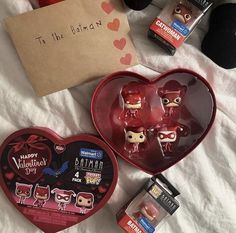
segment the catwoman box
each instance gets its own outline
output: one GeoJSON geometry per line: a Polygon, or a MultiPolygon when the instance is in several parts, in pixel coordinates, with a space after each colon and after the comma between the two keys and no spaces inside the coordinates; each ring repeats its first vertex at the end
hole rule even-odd
{"type": "Polygon", "coordinates": [[[181,46],[181,45],[188,37],[200,21],[204,15],[214,3],[210,0],[173,0],[168,2],[164,8],[158,16],[153,22],[150,27],[148,32],[148,36],[169,52],[172,56],[177,51],[175,50],[181,46]]]}
{"type": "Polygon", "coordinates": [[[102,207],[107,202],[114,190],[117,180],[117,162],[113,153],[110,149],[104,142],[92,135],[79,135],[63,139],[50,130],[41,128],[29,128],[20,130],[12,134],[3,142],[0,152],[0,184],[10,202],[30,221],[46,233],[53,233],[62,230],[82,221],[93,214],[102,207]]]}

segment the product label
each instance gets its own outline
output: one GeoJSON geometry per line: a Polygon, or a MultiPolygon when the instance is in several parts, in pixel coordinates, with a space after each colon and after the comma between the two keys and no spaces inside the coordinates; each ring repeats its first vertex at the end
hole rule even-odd
{"type": "Polygon", "coordinates": [[[157,184],[153,184],[149,189],[148,191],[157,202],[169,213],[172,214],[178,209],[179,205],[175,198],[170,195],[164,188],[162,188],[158,185],[157,184]]]}
{"type": "Polygon", "coordinates": [[[213,3],[213,1],[211,0],[189,0],[189,2],[190,2],[201,10],[203,11],[209,8],[213,3]]]}
{"type": "Polygon", "coordinates": [[[154,21],[150,27],[151,30],[160,36],[167,41],[176,48],[180,47],[180,45],[184,42],[185,38],[184,36],[177,31],[171,26],[170,26],[165,23],[159,18],[158,18],[154,20],[154,21]]]}
{"type": "Polygon", "coordinates": [[[85,181],[86,179],[86,184],[94,184],[99,185],[102,179],[101,176],[101,174],[96,173],[86,172],[85,181]]]}
{"type": "Polygon", "coordinates": [[[81,148],[80,151],[80,155],[81,157],[94,159],[101,160],[103,157],[103,151],[99,150],[95,150],[86,148],[81,148]]]}
{"type": "Polygon", "coordinates": [[[138,219],[138,221],[139,225],[140,225],[144,228],[147,233],[152,233],[156,230],[155,229],[145,217],[142,217],[138,219]]]}
{"type": "Polygon", "coordinates": [[[144,228],[143,229],[140,225],[127,215],[126,214],[120,219],[119,219],[118,223],[122,229],[124,229],[125,232],[130,233],[147,233],[144,228]]]}
{"type": "Polygon", "coordinates": [[[184,37],[188,36],[189,32],[190,33],[189,29],[177,20],[173,21],[173,22],[171,26],[172,27],[177,31],[183,35],[184,37]]]}

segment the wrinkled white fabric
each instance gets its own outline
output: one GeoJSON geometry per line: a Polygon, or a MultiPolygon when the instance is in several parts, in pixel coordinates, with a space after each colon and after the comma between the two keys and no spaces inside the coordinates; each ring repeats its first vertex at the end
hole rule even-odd
{"type": "MultiPolygon", "coordinates": [[[[218,106],[216,119],[212,129],[205,139],[190,155],[163,173],[180,190],[181,194],[178,199],[181,206],[178,210],[162,227],[158,233],[236,233],[236,153],[236,70],[223,70],[200,52],[200,45],[207,28],[207,16],[183,46],[177,52],[174,57],[166,55],[157,45],[147,39],[146,35],[148,26],[163,6],[165,0],[159,0],[141,12],[128,11],[128,15],[133,38],[141,64],[130,69],[151,78],[170,69],[181,67],[191,69],[205,77],[212,86],[215,92],[218,106]]],[[[85,84],[44,97],[40,98],[36,96],[26,76],[10,39],[3,26],[3,19],[8,16],[19,14],[33,9],[28,0],[0,0],[0,119],[1,123],[0,138],[1,142],[11,133],[16,130],[34,125],[48,127],[65,137],[84,132],[91,133],[96,133],[90,117],[90,102],[93,91],[99,80],[85,84]]],[[[122,231],[116,224],[115,213],[139,188],[145,181],[148,175],[132,167],[119,158],[119,180],[115,191],[108,203],[105,207],[87,220],[64,231],[68,233],[117,233],[122,231]]],[[[35,233],[40,231],[22,216],[11,204],[0,188],[0,233],[35,233]]]]}

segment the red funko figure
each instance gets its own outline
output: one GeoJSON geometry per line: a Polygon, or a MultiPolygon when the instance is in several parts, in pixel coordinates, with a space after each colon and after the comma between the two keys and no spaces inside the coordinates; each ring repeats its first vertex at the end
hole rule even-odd
{"type": "Polygon", "coordinates": [[[140,207],[139,205],[140,209],[137,213],[133,214],[133,217],[138,223],[141,218],[145,218],[146,219],[151,223],[155,220],[157,220],[160,214],[159,210],[155,204],[150,201],[146,201],[142,203],[141,202],[140,207]]]}
{"type": "Polygon", "coordinates": [[[175,10],[174,8],[172,15],[173,13],[174,18],[181,22],[182,24],[186,24],[191,20],[193,12],[192,11],[190,7],[185,4],[184,5],[181,1],[175,8],[175,10]]]}
{"type": "Polygon", "coordinates": [[[161,146],[164,155],[174,152],[174,149],[178,144],[180,137],[186,137],[189,133],[190,129],[186,126],[176,122],[172,122],[170,121],[167,123],[160,123],[156,125],[155,131],[157,139],[161,146]]]}
{"type": "Polygon", "coordinates": [[[50,197],[50,188],[48,184],[46,187],[42,186],[39,186],[37,183],[34,190],[34,192],[33,197],[34,195],[35,200],[33,204],[33,205],[37,207],[42,208],[49,199],[50,197]]]}
{"type": "Polygon", "coordinates": [[[130,82],[122,88],[121,94],[124,104],[124,112],[125,110],[124,116],[126,119],[129,118],[137,118],[138,111],[141,109],[142,109],[145,99],[145,98],[141,92],[140,83],[134,82],[130,82]]]}
{"type": "Polygon", "coordinates": [[[93,209],[94,197],[95,196],[91,193],[83,192],[79,192],[77,195],[76,199],[76,203],[75,206],[77,207],[80,214],[86,214],[91,210],[93,209]]]}
{"type": "Polygon", "coordinates": [[[172,116],[176,113],[182,102],[187,90],[187,87],[184,85],[182,85],[178,82],[174,80],[170,80],[162,87],[158,89],[158,93],[161,99],[165,112],[165,116],[167,117],[172,116]]]}
{"type": "Polygon", "coordinates": [[[52,194],[55,194],[55,200],[58,204],[58,210],[63,211],[65,211],[67,205],[71,203],[71,198],[73,197],[71,196],[76,197],[76,195],[74,191],[70,190],[64,190],[56,188],[51,191],[52,194]]]}
{"type": "Polygon", "coordinates": [[[32,194],[32,189],[33,185],[30,185],[16,182],[16,186],[15,193],[17,197],[18,195],[19,199],[18,203],[20,204],[24,204],[26,198],[30,198],[32,194]]]}
{"type": "Polygon", "coordinates": [[[140,152],[140,144],[142,144],[143,145],[146,141],[146,130],[143,126],[139,125],[141,126],[129,126],[124,129],[125,133],[125,145],[124,149],[129,153],[131,158],[138,157],[136,156],[132,155],[140,152]]]}

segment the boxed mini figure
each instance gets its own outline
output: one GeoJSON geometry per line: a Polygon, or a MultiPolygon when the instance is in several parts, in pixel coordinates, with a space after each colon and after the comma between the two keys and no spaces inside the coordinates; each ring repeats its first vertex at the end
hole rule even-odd
{"type": "Polygon", "coordinates": [[[130,233],[152,233],[160,227],[160,223],[164,221],[168,216],[173,214],[178,208],[179,204],[175,197],[180,194],[171,184],[165,177],[160,174],[159,175],[152,177],[142,188],[135,197],[131,200],[121,209],[117,215],[117,220],[119,225],[125,232],[130,233]]]}
{"type": "Polygon", "coordinates": [[[173,0],[168,2],[166,6],[163,9],[158,17],[154,21],[151,25],[148,32],[148,36],[155,41],[162,47],[168,51],[172,56],[176,51],[187,38],[191,33],[211,6],[212,6],[213,2],[212,0],[203,1],[199,0],[173,0]]]}

